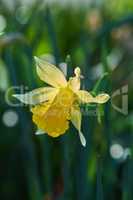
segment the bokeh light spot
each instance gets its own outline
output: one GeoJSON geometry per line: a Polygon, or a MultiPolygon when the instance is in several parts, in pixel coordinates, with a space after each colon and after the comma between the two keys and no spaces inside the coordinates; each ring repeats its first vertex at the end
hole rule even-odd
{"type": "Polygon", "coordinates": [[[114,143],[116,144],[112,144],[110,148],[110,153],[112,158],[115,159],[121,159],[123,157],[124,153],[124,149],[120,144],[114,143]]]}
{"type": "Polygon", "coordinates": [[[9,111],[5,111],[2,118],[3,124],[8,127],[14,127],[18,122],[19,118],[17,113],[15,112],[17,111],[11,110],[7,110],[9,111]]]}

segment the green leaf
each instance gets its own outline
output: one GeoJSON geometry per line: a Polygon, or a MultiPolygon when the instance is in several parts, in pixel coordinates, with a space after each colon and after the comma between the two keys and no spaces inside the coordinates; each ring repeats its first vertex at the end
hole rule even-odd
{"type": "Polygon", "coordinates": [[[0,59],[0,90],[2,91],[6,91],[6,90],[9,86],[9,80],[8,73],[6,67],[2,61],[0,59]]]}
{"type": "Polygon", "coordinates": [[[103,123],[102,122],[102,118],[104,111],[103,105],[99,104],[97,106],[97,119],[99,124],[103,123]]]}
{"type": "Polygon", "coordinates": [[[95,85],[91,93],[94,95],[96,95],[100,89],[101,86],[103,82],[108,75],[108,74],[109,73],[105,72],[100,79],[99,78],[95,85]]]}

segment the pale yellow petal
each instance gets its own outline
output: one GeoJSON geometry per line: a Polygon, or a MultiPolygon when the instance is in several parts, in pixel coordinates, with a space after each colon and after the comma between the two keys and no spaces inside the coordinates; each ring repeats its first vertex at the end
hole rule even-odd
{"type": "Polygon", "coordinates": [[[110,96],[108,94],[104,93],[102,93],[98,95],[95,97],[92,96],[91,93],[88,92],[83,90],[80,90],[75,93],[78,95],[79,99],[82,103],[97,103],[101,104],[105,103],[109,100],[110,96]]]}
{"type": "Polygon", "coordinates": [[[35,135],[42,135],[46,133],[42,130],[40,129],[39,129],[35,132],[35,135]]]}
{"type": "Polygon", "coordinates": [[[13,96],[22,102],[26,104],[33,105],[41,103],[52,99],[57,95],[58,91],[58,89],[50,87],[42,87],[44,88],[39,88],[27,93],[23,94],[14,94],[13,96]]]}
{"type": "Polygon", "coordinates": [[[74,71],[75,76],[70,78],[68,82],[68,84],[73,91],[75,92],[79,90],[80,90],[80,82],[81,76],[82,78],[81,72],[79,67],[76,67],[74,71]]]}
{"type": "Polygon", "coordinates": [[[109,95],[105,93],[102,93],[100,94],[95,97],[94,98],[94,103],[97,103],[102,104],[107,102],[110,98],[110,96],[109,95]]]}
{"type": "Polygon", "coordinates": [[[80,78],[81,74],[81,71],[79,67],[76,67],[74,71],[74,74],[77,75],[75,76],[80,78]]]}
{"type": "Polygon", "coordinates": [[[82,132],[81,131],[81,122],[82,116],[80,110],[81,109],[77,106],[75,107],[73,106],[71,110],[71,121],[75,128],[78,130],[79,134],[80,140],[83,146],[86,146],[86,140],[82,132]]]}
{"type": "Polygon", "coordinates": [[[68,82],[68,84],[73,91],[75,92],[79,90],[80,88],[80,78],[76,77],[71,78],[73,77],[71,77],[68,82]]]}
{"type": "Polygon", "coordinates": [[[94,98],[90,93],[84,90],[80,90],[75,93],[78,95],[79,100],[83,103],[89,103],[93,102],[94,98]]]}
{"type": "Polygon", "coordinates": [[[41,80],[52,86],[57,88],[64,87],[67,85],[67,82],[65,77],[63,73],[64,72],[62,72],[55,66],[47,62],[46,62],[42,59],[35,57],[36,65],[37,69],[37,73],[41,80]]]}

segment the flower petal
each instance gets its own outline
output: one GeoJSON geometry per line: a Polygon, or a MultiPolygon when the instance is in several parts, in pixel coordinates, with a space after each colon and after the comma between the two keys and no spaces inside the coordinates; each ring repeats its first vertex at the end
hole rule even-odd
{"type": "Polygon", "coordinates": [[[107,102],[110,98],[110,96],[109,95],[105,93],[102,93],[100,94],[95,97],[94,98],[94,103],[97,103],[102,104],[107,102]]]}
{"type": "Polygon", "coordinates": [[[79,90],[80,88],[80,78],[82,77],[81,72],[79,67],[76,67],[74,71],[75,76],[70,78],[68,83],[71,89],[75,92],[79,90]]]}
{"type": "Polygon", "coordinates": [[[66,131],[69,127],[69,123],[68,118],[69,118],[68,114],[69,114],[66,110],[62,109],[65,107],[56,105],[48,103],[47,101],[46,103],[38,105],[33,108],[32,107],[33,118],[32,118],[34,123],[36,124],[39,129],[44,130],[49,136],[53,137],[57,137],[65,133],[66,131]]]}
{"type": "Polygon", "coordinates": [[[89,103],[93,102],[94,98],[90,93],[84,90],[80,90],[75,93],[78,95],[79,99],[82,103],[89,103]]]}
{"type": "Polygon", "coordinates": [[[79,90],[80,88],[80,78],[76,77],[71,78],[73,77],[70,78],[68,83],[71,89],[75,92],[79,90]]]}
{"type": "Polygon", "coordinates": [[[82,90],[78,91],[76,93],[78,96],[80,101],[84,103],[97,103],[102,104],[108,101],[110,97],[108,94],[104,93],[100,94],[95,97],[92,96],[89,92],[82,90]]]}
{"type": "Polygon", "coordinates": [[[81,143],[85,148],[86,146],[86,140],[82,132],[80,130],[79,135],[81,143]]]}
{"type": "Polygon", "coordinates": [[[81,115],[80,108],[78,106],[76,107],[73,106],[71,110],[71,121],[75,128],[78,130],[81,143],[85,148],[86,144],[86,140],[82,132],[81,131],[81,120],[82,116],[81,115]]]}
{"type": "Polygon", "coordinates": [[[57,95],[58,91],[58,89],[50,87],[42,87],[44,88],[39,88],[27,93],[23,94],[14,94],[13,96],[22,102],[26,104],[33,105],[41,103],[49,100],[53,98],[57,95]]]}
{"type": "Polygon", "coordinates": [[[40,129],[39,129],[35,132],[35,135],[41,135],[46,133],[42,130],[40,129]]]}
{"type": "Polygon", "coordinates": [[[31,110],[33,114],[33,120],[36,125],[37,125],[38,129],[44,130],[44,132],[45,132],[52,137],[57,137],[65,133],[66,131],[69,127],[70,113],[71,107],[73,103],[75,100],[75,94],[68,88],[61,88],[55,98],[51,101],[45,102],[41,104],[37,105],[31,109],[31,110]]]}
{"type": "Polygon", "coordinates": [[[41,80],[52,86],[57,88],[61,87],[65,87],[67,84],[66,78],[65,77],[63,73],[55,66],[51,64],[46,62],[43,60],[39,58],[35,57],[36,65],[37,69],[37,73],[41,80]]]}

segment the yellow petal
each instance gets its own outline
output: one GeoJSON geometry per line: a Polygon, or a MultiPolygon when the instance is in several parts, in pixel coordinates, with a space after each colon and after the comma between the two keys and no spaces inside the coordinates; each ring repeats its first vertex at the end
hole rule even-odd
{"type": "Polygon", "coordinates": [[[75,76],[80,78],[81,74],[81,71],[79,67],[76,67],[74,71],[74,74],[77,75],[75,76]]]}
{"type": "Polygon", "coordinates": [[[49,105],[48,103],[43,103],[45,104],[38,105],[33,108],[32,109],[33,115],[33,119],[34,123],[38,126],[38,128],[42,130],[52,137],[57,137],[65,133],[65,132],[69,127],[68,117],[68,113],[66,112],[64,112],[63,107],[52,105],[53,104],[49,105]]]}
{"type": "Polygon", "coordinates": [[[83,146],[86,146],[86,140],[82,132],[81,131],[81,122],[82,116],[81,115],[80,108],[77,106],[74,107],[74,105],[71,110],[71,121],[75,128],[78,130],[81,143],[83,146]]]}
{"type": "Polygon", "coordinates": [[[74,92],[78,91],[80,88],[80,81],[81,75],[80,68],[78,67],[76,67],[74,71],[75,77],[71,77],[68,82],[68,84],[70,87],[74,92]]]}
{"type": "Polygon", "coordinates": [[[110,98],[110,96],[109,95],[105,93],[102,93],[100,94],[93,98],[95,99],[93,100],[95,104],[96,103],[102,104],[107,102],[110,98]]]}
{"type": "Polygon", "coordinates": [[[42,87],[44,88],[39,88],[27,93],[23,94],[14,94],[13,96],[22,102],[26,104],[33,105],[41,103],[52,99],[57,95],[58,91],[58,89],[50,87],[42,87]]]}
{"type": "Polygon", "coordinates": [[[36,65],[37,69],[37,73],[41,80],[52,86],[57,88],[64,87],[67,85],[67,82],[65,77],[63,73],[55,66],[51,64],[46,62],[43,60],[39,58],[35,57],[36,65]]]}
{"type": "Polygon", "coordinates": [[[93,97],[89,92],[82,90],[80,90],[75,93],[78,95],[79,99],[82,103],[97,103],[102,104],[108,101],[110,97],[108,94],[104,93],[100,94],[95,97],[93,97]]]}
{"type": "Polygon", "coordinates": [[[80,90],[75,93],[78,95],[79,100],[83,103],[89,103],[93,102],[94,98],[90,93],[84,90],[80,90]]]}
{"type": "Polygon", "coordinates": [[[75,102],[75,94],[68,88],[61,88],[59,92],[52,102],[50,101],[36,106],[31,110],[33,113],[33,120],[38,127],[38,129],[40,129],[47,133],[49,135],[53,137],[57,137],[65,133],[68,128],[69,128],[70,112],[71,107],[73,103],[74,100],[75,102]]]}
{"type": "Polygon", "coordinates": [[[73,78],[71,77],[68,82],[68,84],[73,91],[75,92],[79,90],[80,88],[80,78],[74,77],[73,78]]]}

